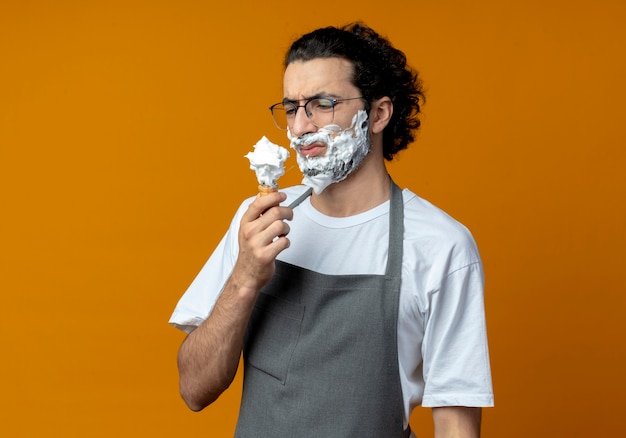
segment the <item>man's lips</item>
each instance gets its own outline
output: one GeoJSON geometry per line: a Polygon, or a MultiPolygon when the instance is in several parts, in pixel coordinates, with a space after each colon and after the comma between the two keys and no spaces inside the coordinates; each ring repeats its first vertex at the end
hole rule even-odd
{"type": "Polygon", "coordinates": [[[321,155],[325,151],[326,147],[325,143],[319,142],[315,142],[307,145],[299,145],[298,151],[302,156],[307,157],[313,157],[321,155]]]}

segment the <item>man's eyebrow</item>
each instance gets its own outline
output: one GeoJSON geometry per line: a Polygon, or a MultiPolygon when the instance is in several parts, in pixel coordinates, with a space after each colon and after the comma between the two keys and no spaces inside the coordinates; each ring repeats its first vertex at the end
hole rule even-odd
{"type": "Polygon", "coordinates": [[[338,96],[332,93],[323,92],[323,91],[311,96],[305,96],[304,98],[300,99],[289,99],[288,97],[284,97],[284,98],[281,103],[287,103],[298,104],[301,102],[305,102],[313,99],[324,98],[338,98],[338,96]]]}

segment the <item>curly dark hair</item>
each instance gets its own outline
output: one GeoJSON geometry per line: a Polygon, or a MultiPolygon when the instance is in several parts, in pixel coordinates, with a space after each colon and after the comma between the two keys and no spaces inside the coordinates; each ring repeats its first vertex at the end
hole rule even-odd
{"type": "Polygon", "coordinates": [[[306,61],[318,58],[340,57],[350,61],[354,67],[353,83],[362,93],[368,104],[387,95],[393,103],[393,116],[383,132],[383,155],[386,160],[391,161],[398,152],[406,148],[414,139],[414,135],[420,125],[420,106],[425,100],[421,82],[416,71],[407,65],[406,57],[403,52],[393,47],[389,41],[362,23],[357,22],[338,27],[325,27],[303,35],[292,44],[286,55],[284,63],[285,67],[295,61],[306,61]]]}

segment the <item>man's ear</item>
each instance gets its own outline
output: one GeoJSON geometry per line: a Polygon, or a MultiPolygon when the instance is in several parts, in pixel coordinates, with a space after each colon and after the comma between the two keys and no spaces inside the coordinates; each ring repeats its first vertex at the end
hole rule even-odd
{"type": "Polygon", "coordinates": [[[393,103],[389,97],[385,96],[373,102],[371,106],[370,115],[370,128],[373,134],[381,133],[388,124],[393,113],[393,103]]]}

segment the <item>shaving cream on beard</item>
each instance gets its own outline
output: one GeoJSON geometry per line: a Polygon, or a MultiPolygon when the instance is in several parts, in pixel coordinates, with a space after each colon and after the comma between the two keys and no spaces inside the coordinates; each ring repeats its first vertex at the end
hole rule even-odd
{"type": "Polygon", "coordinates": [[[290,147],[299,152],[299,147],[317,142],[327,144],[327,149],[325,155],[307,157],[297,152],[297,162],[303,175],[302,183],[312,188],[316,194],[320,194],[329,185],[343,180],[359,166],[371,149],[368,127],[369,127],[367,111],[359,110],[353,119],[350,127],[342,131],[338,125],[328,125],[320,128],[314,133],[306,134],[301,137],[293,137],[289,129],[287,134],[290,141],[290,147]]]}

